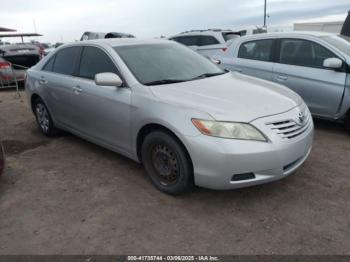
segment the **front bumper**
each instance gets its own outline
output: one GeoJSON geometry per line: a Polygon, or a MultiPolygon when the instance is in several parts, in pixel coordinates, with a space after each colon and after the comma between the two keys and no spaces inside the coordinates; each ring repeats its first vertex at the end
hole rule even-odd
{"type": "MultiPolygon", "coordinates": [[[[297,168],[301,166],[310,153],[313,140],[313,122],[310,118],[308,127],[301,135],[289,140],[283,139],[266,126],[266,123],[272,119],[265,118],[257,120],[252,123],[263,131],[269,138],[270,142],[261,142],[218,138],[202,135],[195,137],[187,137],[185,144],[189,152],[193,163],[195,184],[201,187],[220,190],[239,188],[251,186],[278,180],[283,178],[294,172],[297,168]],[[233,175],[250,174],[255,177],[242,180],[234,180],[233,175]]],[[[287,114],[293,114],[292,111],[287,114]]],[[[277,118],[275,116],[270,118],[277,118]]]]}

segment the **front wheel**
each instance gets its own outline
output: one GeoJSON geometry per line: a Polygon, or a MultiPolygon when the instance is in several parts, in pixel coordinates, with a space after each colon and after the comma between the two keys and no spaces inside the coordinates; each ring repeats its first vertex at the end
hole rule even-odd
{"type": "Polygon", "coordinates": [[[146,136],[142,145],[142,150],[141,155],[143,164],[154,185],[163,192],[173,195],[178,195],[183,193],[192,189],[194,184],[193,179],[193,174],[191,161],[186,150],[180,142],[170,134],[160,131],[155,131],[146,136]]]}
{"type": "Polygon", "coordinates": [[[45,136],[52,137],[58,134],[60,132],[59,131],[55,126],[53,122],[48,109],[43,101],[39,98],[37,98],[34,103],[34,111],[37,122],[38,125],[40,130],[45,136]]]}

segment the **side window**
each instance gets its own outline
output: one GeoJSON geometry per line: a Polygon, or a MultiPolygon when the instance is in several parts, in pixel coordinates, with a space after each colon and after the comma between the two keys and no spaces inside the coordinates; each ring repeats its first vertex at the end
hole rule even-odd
{"type": "Polygon", "coordinates": [[[324,60],[328,58],[333,58],[338,56],[336,55],[332,52],[326,48],[318,44],[315,43],[313,44],[314,48],[315,55],[314,60],[314,66],[319,68],[323,68],[323,64],[324,60]]]}
{"type": "Polygon", "coordinates": [[[116,67],[106,53],[99,49],[100,48],[92,47],[84,47],[81,58],[79,73],[79,76],[84,78],[93,79],[94,79],[95,75],[99,73],[110,72],[117,73],[118,75],[118,71],[116,67]]]}
{"type": "Polygon", "coordinates": [[[67,75],[73,75],[75,71],[76,62],[79,55],[80,49],[80,47],[69,47],[59,51],[56,55],[56,56],[53,67],[53,72],[62,74],[67,75]]]}
{"type": "Polygon", "coordinates": [[[271,61],[272,57],[272,53],[273,41],[275,40],[269,39],[267,40],[262,40],[252,41],[241,44],[238,54],[238,58],[241,58],[253,60],[266,61],[266,62],[271,61]]]}
{"type": "Polygon", "coordinates": [[[55,56],[54,56],[49,59],[49,60],[44,66],[42,70],[44,71],[51,72],[53,71],[53,66],[55,58],[55,56]]]}
{"type": "Polygon", "coordinates": [[[324,47],[318,44],[311,41],[298,39],[284,39],[281,41],[280,58],[280,63],[308,67],[323,68],[323,61],[327,58],[337,57],[335,54],[324,47]]]}
{"type": "Polygon", "coordinates": [[[173,40],[184,45],[189,46],[197,46],[198,44],[198,38],[195,36],[181,36],[183,37],[179,37],[173,38],[173,40]]]}
{"type": "Polygon", "coordinates": [[[212,36],[199,36],[198,39],[199,39],[198,46],[214,45],[219,44],[221,43],[214,37],[212,36]]]}

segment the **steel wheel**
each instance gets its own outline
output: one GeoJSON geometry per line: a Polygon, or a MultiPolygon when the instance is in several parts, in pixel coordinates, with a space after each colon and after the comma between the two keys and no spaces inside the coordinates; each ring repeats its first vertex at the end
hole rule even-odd
{"type": "Polygon", "coordinates": [[[40,130],[45,136],[52,137],[56,136],[59,132],[60,130],[56,128],[52,119],[49,111],[45,104],[42,100],[41,98],[38,98],[34,101],[33,106],[33,111],[34,113],[40,130]]]}
{"type": "Polygon", "coordinates": [[[44,133],[48,133],[48,132],[50,125],[50,120],[48,112],[46,108],[42,103],[38,103],[35,108],[36,116],[40,127],[44,133]]]}
{"type": "Polygon", "coordinates": [[[191,161],[186,150],[179,140],[174,135],[158,130],[156,130],[148,134],[143,141],[141,151],[141,160],[151,180],[156,187],[163,192],[173,195],[178,195],[186,192],[192,189],[194,185],[193,170],[191,161]]]}

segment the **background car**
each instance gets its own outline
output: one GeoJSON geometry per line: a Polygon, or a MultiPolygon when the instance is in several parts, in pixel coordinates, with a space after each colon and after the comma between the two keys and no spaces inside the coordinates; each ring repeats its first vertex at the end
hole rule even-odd
{"type": "Polygon", "coordinates": [[[24,81],[27,69],[31,67],[39,62],[41,58],[40,49],[34,44],[10,44],[12,45],[0,46],[0,78],[5,81],[5,80],[10,83],[16,80],[20,82],[24,81]]]}
{"type": "Polygon", "coordinates": [[[187,46],[201,54],[205,56],[210,57],[214,55],[221,54],[227,50],[227,42],[240,37],[240,33],[229,30],[211,29],[206,30],[197,30],[187,31],[175,36],[169,37],[169,40],[173,40],[177,42],[187,46]]]}
{"type": "Polygon", "coordinates": [[[277,33],[248,36],[243,37],[232,42],[227,53],[214,57],[214,61],[220,63],[223,68],[282,84],[296,92],[304,99],[314,116],[334,121],[345,121],[350,130],[350,115],[349,111],[350,107],[350,38],[345,36],[319,32],[292,32],[288,33],[277,33]]]}
{"type": "Polygon", "coordinates": [[[59,42],[58,42],[55,44],[51,45],[47,45],[47,46],[44,50],[44,56],[48,55],[50,52],[54,51],[54,50],[64,44],[59,42]]]}
{"type": "Polygon", "coordinates": [[[5,152],[2,144],[0,140],[0,176],[1,176],[4,170],[5,166],[5,152]]]}
{"type": "Polygon", "coordinates": [[[124,33],[116,32],[102,33],[104,32],[84,32],[80,40],[81,41],[87,40],[102,39],[107,38],[105,39],[112,38],[136,38],[133,35],[124,33]]]}
{"type": "Polygon", "coordinates": [[[53,136],[61,129],[71,132],[88,140],[122,154],[138,162],[142,162],[151,180],[158,189],[169,194],[179,194],[189,190],[195,185],[215,189],[230,189],[255,185],[281,179],[295,171],[306,159],[310,153],[313,137],[313,122],[307,107],[298,94],[280,85],[223,70],[204,57],[184,46],[172,41],[160,40],[143,41],[134,39],[107,39],[98,41],[80,42],[63,46],[28,71],[26,85],[27,97],[41,132],[47,136],[53,136]]]}

